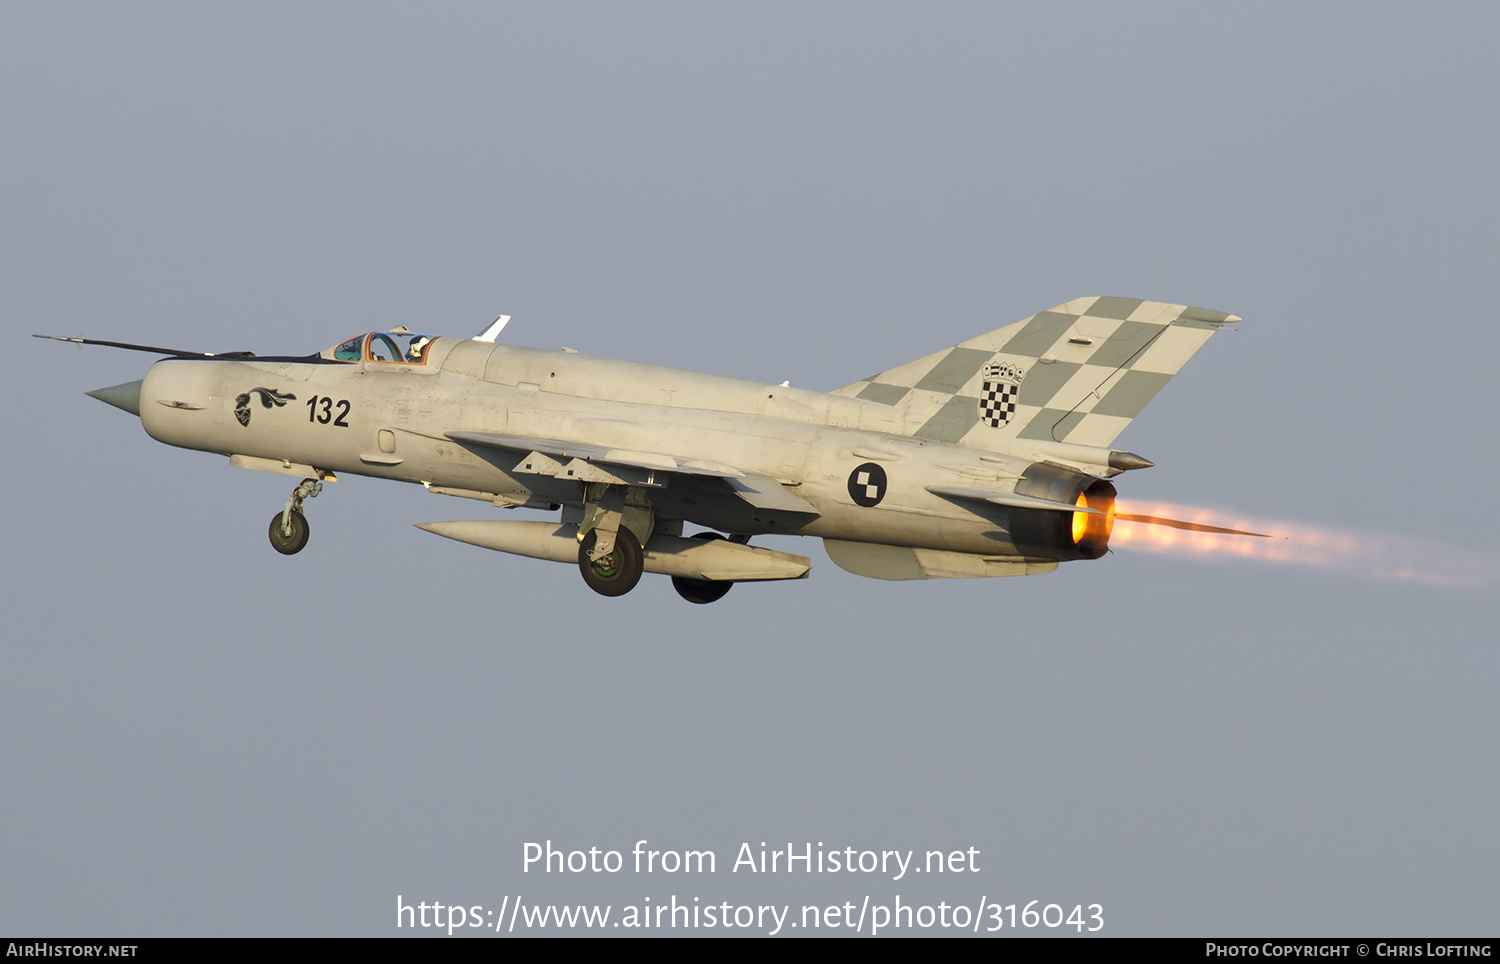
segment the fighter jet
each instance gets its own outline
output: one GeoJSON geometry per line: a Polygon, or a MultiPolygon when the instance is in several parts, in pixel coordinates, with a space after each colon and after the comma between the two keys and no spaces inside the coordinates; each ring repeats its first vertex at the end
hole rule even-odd
{"type": "MultiPolygon", "coordinates": [[[[650,365],[497,343],[507,315],[470,340],[396,329],[359,334],[313,355],[257,357],[247,352],[208,354],[81,338],[58,339],[161,353],[143,379],[87,393],[138,417],[148,435],[166,444],[228,456],[233,465],[301,478],[268,530],[275,551],[293,555],[309,541],[304,504],[340,473],[417,483],[438,494],[557,514],[547,521],[487,519],[420,523],[424,531],[503,552],[577,565],[587,586],[608,597],[626,594],[646,572],[670,575],[677,593],[694,604],[717,601],[736,583],[806,578],[812,566],[808,557],[749,543],[757,535],[820,537],[832,562],[851,573],[886,580],[1011,576],[1050,572],[1062,561],[1097,559],[1106,553],[1116,516],[1114,476],[1154,464],[1111,443],[1213,333],[1238,317],[1197,308],[1115,296],[1078,299],[827,393],[650,365]],[[685,536],[686,523],[708,530],[685,536]]],[[[1135,521],[1194,527],[1174,520],[1135,516],[1135,521]]]]}

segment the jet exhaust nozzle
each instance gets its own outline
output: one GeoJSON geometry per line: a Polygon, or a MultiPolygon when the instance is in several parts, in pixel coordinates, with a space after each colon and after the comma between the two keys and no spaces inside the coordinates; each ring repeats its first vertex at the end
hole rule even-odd
{"type": "Polygon", "coordinates": [[[141,411],[140,400],[143,379],[130,382],[86,392],[86,394],[140,418],[141,411]]]}

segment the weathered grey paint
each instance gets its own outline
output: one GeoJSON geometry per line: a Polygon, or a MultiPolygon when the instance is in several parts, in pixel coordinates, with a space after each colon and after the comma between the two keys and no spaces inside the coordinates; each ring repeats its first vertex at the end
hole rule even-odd
{"type": "Polygon", "coordinates": [[[940,410],[932,416],[914,433],[917,437],[946,442],[958,442],[979,422],[978,397],[962,396],[954,396],[948,400],[940,410]]]}
{"type": "Polygon", "coordinates": [[[1078,316],[1058,313],[1054,310],[1039,313],[1018,333],[1005,343],[1003,350],[1008,354],[1030,357],[1040,357],[1061,339],[1078,320],[1078,316]]]}
{"type": "MultiPolygon", "coordinates": [[[[318,363],[246,358],[166,359],[153,366],[137,391],[143,427],[168,444],[237,456],[235,463],[279,472],[303,468],[407,481],[505,506],[561,505],[565,521],[608,516],[642,537],[681,532],[684,520],[729,533],[810,535],[847,543],[902,548],[873,550],[860,565],[929,578],[1039,571],[1057,560],[1020,559],[1008,533],[1012,512],[1041,512],[934,495],[987,477],[986,485],[1011,486],[1039,457],[1098,478],[1115,474],[1109,449],[1068,444],[1069,433],[1090,418],[1124,423],[1161,389],[1171,372],[1126,371],[1100,398],[1093,393],[1186,309],[1125,299],[1083,299],[878,376],[853,391],[830,394],[603,358],[446,338],[434,339],[423,364],[333,361],[330,349],[318,363]],[[980,425],[977,397],[959,393],[996,357],[1025,368],[1016,425],[980,425]],[[1087,312],[1101,319],[1137,312],[1142,322],[1103,321],[1115,331],[1082,362],[1041,363],[1087,312]],[[872,505],[868,487],[851,499],[850,475],[867,461],[882,466],[887,478],[872,505]],[[223,408],[248,394],[255,400],[227,419],[223,408]],[[590,509],[607,490],[617,508],[590,509]]],[[[1198,344],[1162,356],[1174,371],[1198,344]]],[[[749,559],[725,549],[691,556],[749,559]]]]}
{"type": "Polygon", "coordinates": [[[1086,313],[1091,316],[1125,320],[1144,304],[1144,300],[1113,297],[1099,297],[1086,313]]]}
{"type": "Polygon", "coordinates": [[[917,389],[951,394],[959,391],[978,374],[982,366],[993,357],[994,353],[964,348],[954,348],[937,366],[916,384],[917,389]]]}
{"type": "Polygon", "coordinates": [[[1051,364],[1034,363],[1026,373],[1020,386],[1018,398],[1020,404],[1041,407],[1045,407],[1080,369],[1081,365],[1073,363],[1056,362],[1051,364]]]}
{"type": "Polygon", "coordinates": [[[1033,439],[1055,441],[1053,428],[1060,421],[1069,414],[1068,410],[1044,408],[1037,413],[1017,437],[1021,439],[1033,439]]]}
{"type": "Polygon", "coordinates": [[[861,399],[894,406],[907,396],[911,390],[909,387],[888,385],[876,382],[872,382],[862,390],[856,397],[861,399]]]}
{"type": "Polygon", "coordinates": [[[1158,373],[1138,371],[1127,371],[1121,377],[1118,383],[1112,387],[1094,407],[1093,413],[1134,418],[1145,406],[1165,385],[1172,376],[1158,373]]]}
{"type": "Polygon", "coordinates": [[[1090,357],[1089,364],[1104,367],[1116,368],[1125,365],[1148,346],[1164,330],[1162,325],[1125,321],[1116,330],[1090,357]]]}

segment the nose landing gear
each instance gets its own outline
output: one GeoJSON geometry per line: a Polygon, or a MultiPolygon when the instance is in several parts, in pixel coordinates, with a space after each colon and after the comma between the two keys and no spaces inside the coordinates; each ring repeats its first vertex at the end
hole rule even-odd
{"type": "Polygon", "coordinates": [[[302,510],[304,499],[316,497],[322,490],[322,482],[311,478],[304,480],[294,489],[283,510],[273,517],[269,530],[269,537],[272,547],[282,554],[291,555],[301,551],[307,544],[310,532],[308,523],[302,510]]]}

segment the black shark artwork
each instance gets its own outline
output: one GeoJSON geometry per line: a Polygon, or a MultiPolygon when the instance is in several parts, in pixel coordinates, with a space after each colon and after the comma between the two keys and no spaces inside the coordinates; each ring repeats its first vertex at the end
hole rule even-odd
{"type": "Polygon", "coordinates": [[[297,399],[295,395],[290,393],[280,393],[272,389],[261,387],[256,387],[243,394],[238,395],[235,400],[235,417],[242,426],[248,427],[252,412],[250,405],[251,396],[258,394],[263,408],[270,409],[274,406],[282,407],[289,401],[297,399]]]}

